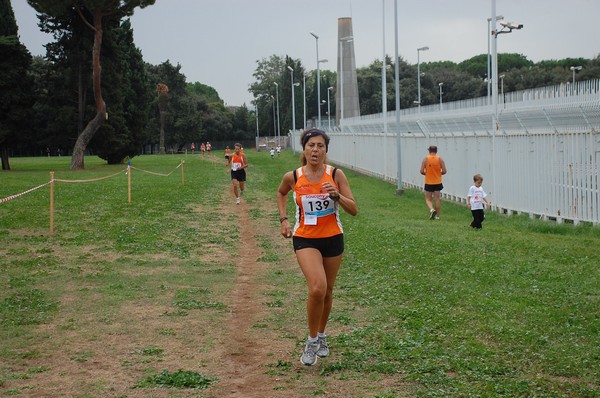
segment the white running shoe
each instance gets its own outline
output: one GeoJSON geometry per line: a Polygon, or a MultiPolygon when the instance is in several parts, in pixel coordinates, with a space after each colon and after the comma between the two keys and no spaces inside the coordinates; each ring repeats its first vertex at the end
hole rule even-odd
{"type": "Polygon", "coordinates": [[[236,203],[238,206],[241,202],[240,197],[237,197],[236,199],[236,203]]]}
{"type": "Polygon", "coordinates": [[[304,351],[300,359],[301,363],[307,366],[311,366],[316,363],[318,358],[317,355],[317,351],[319,348],[319,341],[311,342],[307,340],[304,351]]]}
{"type": "Polygon", "coordinates": [[[320,337],[319,335],[318,340],[319,346],[317,351],[316,354],[317,356],[323,358],[328,356],[330,352],[328,344],[326,338],[328,336],[320,337]]]}
{"type": "Polygon", "coordinates": [[[430,209],[429,219],[432,220],[436,217],[437,213],[435,209],[431,208],[433,209],[430,209]]]}

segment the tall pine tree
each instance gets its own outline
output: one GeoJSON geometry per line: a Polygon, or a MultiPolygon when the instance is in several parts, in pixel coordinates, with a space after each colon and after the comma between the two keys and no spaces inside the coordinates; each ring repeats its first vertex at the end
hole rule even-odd
{"type": "Polygon", "coordinates": [[[10,0],[0,0],[0,153],[2,165],[2,170],[10,170],[9,157],[9,149],[18,143],[19,137],[23,136],[23,130],[27,129],[30,118],[28,117],[32,102],[31,89],[31,80],[28,76],[27,72],[31,62],[31,56],[27,49],[20,42],[18,38],[18,30],[10,0]]]}
{"type": "Polygon", "coordinates": [[[154,4],[155,0],[123,0],[119,1],[109,0],[27,0],[29,4],[39,12],[49,16],[58,17],[68,15],[74,9],[94,34],[94,43],[92,53],[93,77],[93,90],[96,113],[95,117],[90,121],[79,135],[74,147],[71,162],[71,169],[84,169],[84,154],[87,147],[108,116],[106,104],[102,95],[101,62],[101,54],[103,35],[103,19],[108,16],[120,18],[131,15],[136,7],[144,7],[154,4]]]}

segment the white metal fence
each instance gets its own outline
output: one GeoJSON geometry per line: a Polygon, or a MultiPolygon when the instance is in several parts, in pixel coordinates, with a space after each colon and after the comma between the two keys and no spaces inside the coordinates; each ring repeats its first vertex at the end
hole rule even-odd
{"type": "MultiPolygon", "coordinates": [[[[494,208],[507,213],[520,212],[543,218],[600,224],[600,79],[578,83],[570,87],[564,85],[507,93],[498,106],[498,130],[493,129],[493,118],[495,111],[485,98],[443,104],[442,110],[436,105],[421,107],[420,113],[414,108],[400,111],[401,167],[403,185],[409,187],[423,187],[423,178],[418,171],[429,145],[438,145],[438,153],[446,162],[448,173],[444,178],[443,196],[448,199],[464,202],[474,174],[479,173],[484,176],[484,187],[489,193],[494,208]]],[[[332,141],[328,156],[332,163],[393,182],[397,181],[397,152],[395,111],[386,114],[386,133],[382,114],[370,115],[344,120],[343,128],[329,130],[332,141]]],[[[297,151],[301,150],[299,142],[300,131],[291,132],[290,145],[297,151]]]]}

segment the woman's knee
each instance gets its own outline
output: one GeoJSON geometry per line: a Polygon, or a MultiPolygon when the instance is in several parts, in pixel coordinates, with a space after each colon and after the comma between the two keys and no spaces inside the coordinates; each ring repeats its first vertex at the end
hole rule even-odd
{"type": "Polygon", "coordinates": [[[309,294],[311,298],[321,301],[323,301],[326,299],[328,291],[326,285],[322,283],[314,283],[309,286],[309,294]]]}

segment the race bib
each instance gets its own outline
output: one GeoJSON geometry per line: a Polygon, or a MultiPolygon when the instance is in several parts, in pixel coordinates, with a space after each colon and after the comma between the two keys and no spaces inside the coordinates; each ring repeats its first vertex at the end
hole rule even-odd
{"type": "Polygon", "coordinates": [[[331,200],[328,194],[315,194],[311,195],[303,195],[301,200],[304,214],[304,225],[317,225],[319,217],[323,217],[335,213],[335,202],[331,200]]]}
{"type": "Polygon", "coordinates": [[[236,171],[241,168],[242,164],[238,162],[234,162],[232,165],[232,170],[235,171],[236,171]]]}

